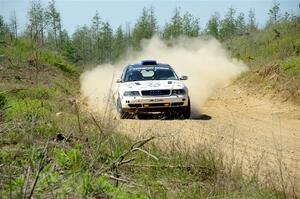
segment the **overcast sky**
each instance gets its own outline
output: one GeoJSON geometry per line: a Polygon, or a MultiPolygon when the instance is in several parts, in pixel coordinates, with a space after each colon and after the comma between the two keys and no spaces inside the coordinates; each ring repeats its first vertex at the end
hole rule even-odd
{"type": "MultiPolygon", "coordinates": [[[[200,18],[201,29],[203,29],[210,16],[215,12],[219,12],[221,16],[224,16],[229,7],[233,7],[239,12],[243,12],[247,15],[249,9],[251,8],[255,9],[256,17],[259,24],[261,27],[265,23],[268,18],[268,10],[273,6],[273,0],[191,0],[167,0],[155,0],[149,1],[137,0],[133,1],[119,0],[114,0],[110,1],[106,0],[56,0],[56,6],[61,14],[63,26],[69,33],[73,33],[78,25],[90,24],[92,17],[95,15],[96,9],[99,13],[102,20],[109,21],[114,29],[121,24],[125,29],[125,24],[129,23],[132,28],[136,20],[141,13],[143,7],[153,6],[160,26],[163,26],[173,15],[174,8],[179,7],[182,13],[186,11],[200,18]]],[[[28,12],[30,5],[30,0],[0,0],[0,15],[4,16],[7,21],[14,11],[16,12],[19,25],[23,30],[28,20],[27,12],[28,12]]],[[[282,13],[287,12],[299,15],[300,11],[299,6],[300,0],[278,0],[282,13]]],[[[47,6],[48,2],[47,0],[42,0],[43,5],[47,6]]]]}

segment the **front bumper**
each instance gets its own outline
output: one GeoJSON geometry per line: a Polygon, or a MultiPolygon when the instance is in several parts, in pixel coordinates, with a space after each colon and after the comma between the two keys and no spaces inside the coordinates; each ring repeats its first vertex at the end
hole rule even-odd
{"type": "Polygon", "coordinates": [[[185,110],[188,106],[188,96],[186,95],[172,95],[168,96],[162,96],[144,97],[140,96],[130,97],[126,97],[124,96],[121,100],[122,107],[123,111],[135,113],[157,113],[173,111],[178,111],[185,110]]]}

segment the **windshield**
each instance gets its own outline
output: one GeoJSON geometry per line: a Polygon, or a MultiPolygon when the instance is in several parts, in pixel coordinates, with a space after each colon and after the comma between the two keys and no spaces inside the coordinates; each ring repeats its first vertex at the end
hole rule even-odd
{"type": "Polygon", "coordinates": [[[134,68],[129,68],[126,72],[124,80],[124,82],[133,81],[138,81],[157,80],[177,80],[178,78],[174,71],[170,68],[166,67],[136,67],[134,68]]]}

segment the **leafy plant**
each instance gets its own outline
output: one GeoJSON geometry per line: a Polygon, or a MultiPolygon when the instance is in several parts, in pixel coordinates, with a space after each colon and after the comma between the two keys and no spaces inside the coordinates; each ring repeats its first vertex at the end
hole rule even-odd
{"type": "Polygon", "coordinates": [[[70,164],[71,169],[76,170],[81,168],[81,158],[79,149],[75,148],[67,152],[67,156],[70,164]]]}

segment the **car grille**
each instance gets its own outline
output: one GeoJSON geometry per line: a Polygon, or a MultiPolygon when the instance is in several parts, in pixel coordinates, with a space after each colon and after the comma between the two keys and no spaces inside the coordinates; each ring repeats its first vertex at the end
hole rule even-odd
{"type": "Polygon", "coordinates": [[[143,90],[142,92],[141,90],[142,96],[159,96],[166,95],[170,95],[170,90],[143,90]]]}
{"type": "Polygon", "coordinates": [[[142,104],[128,104],[129,107],[142,107],[142,104]]]}
{"type": "Polygon", "coordinates": [[[181,102],[175,102],[170,105],[172,106],[181,106],[185,103],[181,102]]]}
{"type": "MultiPolygon", "coordinates": [[[[144,107],[163,107],[166,105],[163,103],[154,103],[150,104],[144,104],[144,107]]],[[[167,102],[166,104],[168,104],[167,102]]]]}

